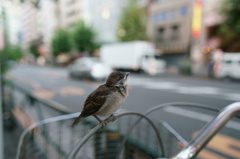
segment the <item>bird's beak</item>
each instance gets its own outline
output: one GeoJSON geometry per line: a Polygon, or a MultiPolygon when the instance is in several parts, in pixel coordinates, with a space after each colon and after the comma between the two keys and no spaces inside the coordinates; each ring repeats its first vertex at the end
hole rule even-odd
{"type": "Polygon", "coordinates": [[[126,72],[125,75],[124,80],[127,78],[130,73],[131,72],[126,72]]]}

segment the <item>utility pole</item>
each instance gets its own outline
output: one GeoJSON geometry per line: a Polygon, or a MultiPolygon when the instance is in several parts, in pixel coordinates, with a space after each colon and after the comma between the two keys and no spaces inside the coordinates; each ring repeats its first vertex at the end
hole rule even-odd
{"type": "MultiPolygon", "coordinates": [[[[3,89],[2,82],[0,82],[0,158],[3,159],[4,157],[4,147],[3,132],[3,128],[4,130],[3,123],[3,108],[2,110],[3,106],[2,104],[3,102],[3,98],[2,100],[3,95],[1,94],[3,94],[2,89],[3,89]]],[[[0,63],[0,72],[1,70],[0,74],[0,78],[1,80],[3,75],[2,72],[2,67],[0,63]]]]}
{"type": "MultiPolygon", "coordinates": [[[[3,59],[4,58],[0,57],[0,158],[4,158],[4,147],[3,132],[4,134],[3,120],[4,102],[4,98],[3,100],[4,94],[3,77],[3,59]]],[[[2,28],[4,36],[3,39],[4,46],[5,45],[8,43],[6,21],[6,17],[4,5],[4,0],[0,0],[0,28],[2,28]]],[[[1,53],[0,55],[1,57],[1,53]]]]}

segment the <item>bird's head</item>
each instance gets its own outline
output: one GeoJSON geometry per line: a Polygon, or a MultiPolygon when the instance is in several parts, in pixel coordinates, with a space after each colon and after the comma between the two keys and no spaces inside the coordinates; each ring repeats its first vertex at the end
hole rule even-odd
{"type": "Polygon", "coordinates": [[[109,75],[107,80],[106,83],[107,86],[120,86],[118,87],[122,86],[126,86],[127,82],[127,78],[130,73],[128,72],[123,72],[115,71],[113,72],[109,75]]]}

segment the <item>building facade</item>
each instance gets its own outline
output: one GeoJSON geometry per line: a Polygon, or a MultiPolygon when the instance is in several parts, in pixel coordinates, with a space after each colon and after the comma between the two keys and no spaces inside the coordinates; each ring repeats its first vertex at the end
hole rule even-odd
{"type": "Polygon", "coordinates": [[[59,0],[58,4],[59,10],[58,15],[59,13],[59,22],[61,27],[66,28],[70,27],[77,23],[81,18],[82,20],[83,12],[83,1],[81,0],[59,0]]]}
{"type": "Polygon", "coordinates": [[[164,59],[166,60],[168,67],[177,67],[180,59],[184,57],[188,53],[189,49],[190,41],[191,34],[190,33],[191,28],[192,10],[192,0],[180,0],[176,1],[170,0],[171,1],[164,0],[159,1],[153,1],[149,8],[149,17],[148,33],[152,39],[156,46],[156,48],[162,51],[164,59]]]}
{"type": "Polygon", "coordinates": [[[38,17],[37,26],[38,24],[38,29],[40,33],[42,42],[43,43],[40,47],[40,48],[44,55],[48,58],[50,58],[51,50],[51,41],[53,37],[55,32],[60,26],[59,22],[58,7],[58,3],[54,2],[56,1],[48,0],[41,0],[39,4],[38,17]]]}
{"type": "Polygon", "coordinates": [[[38,17],[38,9],[31,4],[31,3],[27,1],[23,3],[21,7],[21,31],[22,41],[22,45],[25,50],[28,50],[28,47],[31,41],[35,40],[40,36],[40,32],[39,32],[37,23],[38,17]]]}
{"type": "MultiPolygon", "coordinates": [[[[2,6],[0,6],[0,13],[4,14],[4,18],[1,18],[2,22],[1,21],[2,26],[1,26],[4,30],[5,33],[3,34],[3,31],[2,29],[2,34],[3,36],[4,35],[8,43],[14,45],[20,45],[21,43],[21,37],[20,33],[21,29],[21,23],[19,19],[20,17],[20,4],[19,2],[11,1],[6,1],[2,3],[2,6]]],[[[0,44],[0,45],[4,45],[2,44],[0,44]]]]}
{"type": "Polygon", "coordinates": [[[192,68],[193,72],[197,74],[206,72],[208,61],[209,56],[208,55],[211,51],[218,48],[218,43],[215,36],[210,36],[209,30],[218,23],[221,23],[221,18],[218,13],[218,8],[222,1],[223,0],[215,0],[211,1],[203,0],[180,0],[176,1],[170,0],[154,0],[149,7],[149,12],[148,33],[152,40],[156,45],[157,49],[162,50],[163,56],[167,63],[168,67],[172,68],[179,69],[179,63],[182,58],[187,57],[191,58],[192,64],[192,68]]]}

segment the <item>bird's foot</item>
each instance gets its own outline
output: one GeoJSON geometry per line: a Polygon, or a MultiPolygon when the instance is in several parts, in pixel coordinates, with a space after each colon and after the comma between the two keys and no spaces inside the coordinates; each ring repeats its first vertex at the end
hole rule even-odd
{"type": "Polygon", "coordinates": [[[104,121],[100,119],[95,115],[92,115],[102,124],[102,128],[101,126],[102,130],[107,124],[107,123],[104,119],[104,121]]]}
{"type": "Polygon", "coordinates": [[[101,121],[103,120],[99,121],[102,125],[101,129],[102,128],[103,129],[107,124],[107,122],[105,121],[101,121]]]}
{"type": "Polygon", "coordinates": [[[118,117],[113,115],[112,113],[113,120],[111,121],[114,122],[118,117]]]}
{"type": "Polygon", "coordinates": [[[109,116],[105,121],[112,117],[113,117],[112,121],[110,122],[114,122],[118,117],[112,114],[112,115],[109,116]]]}

